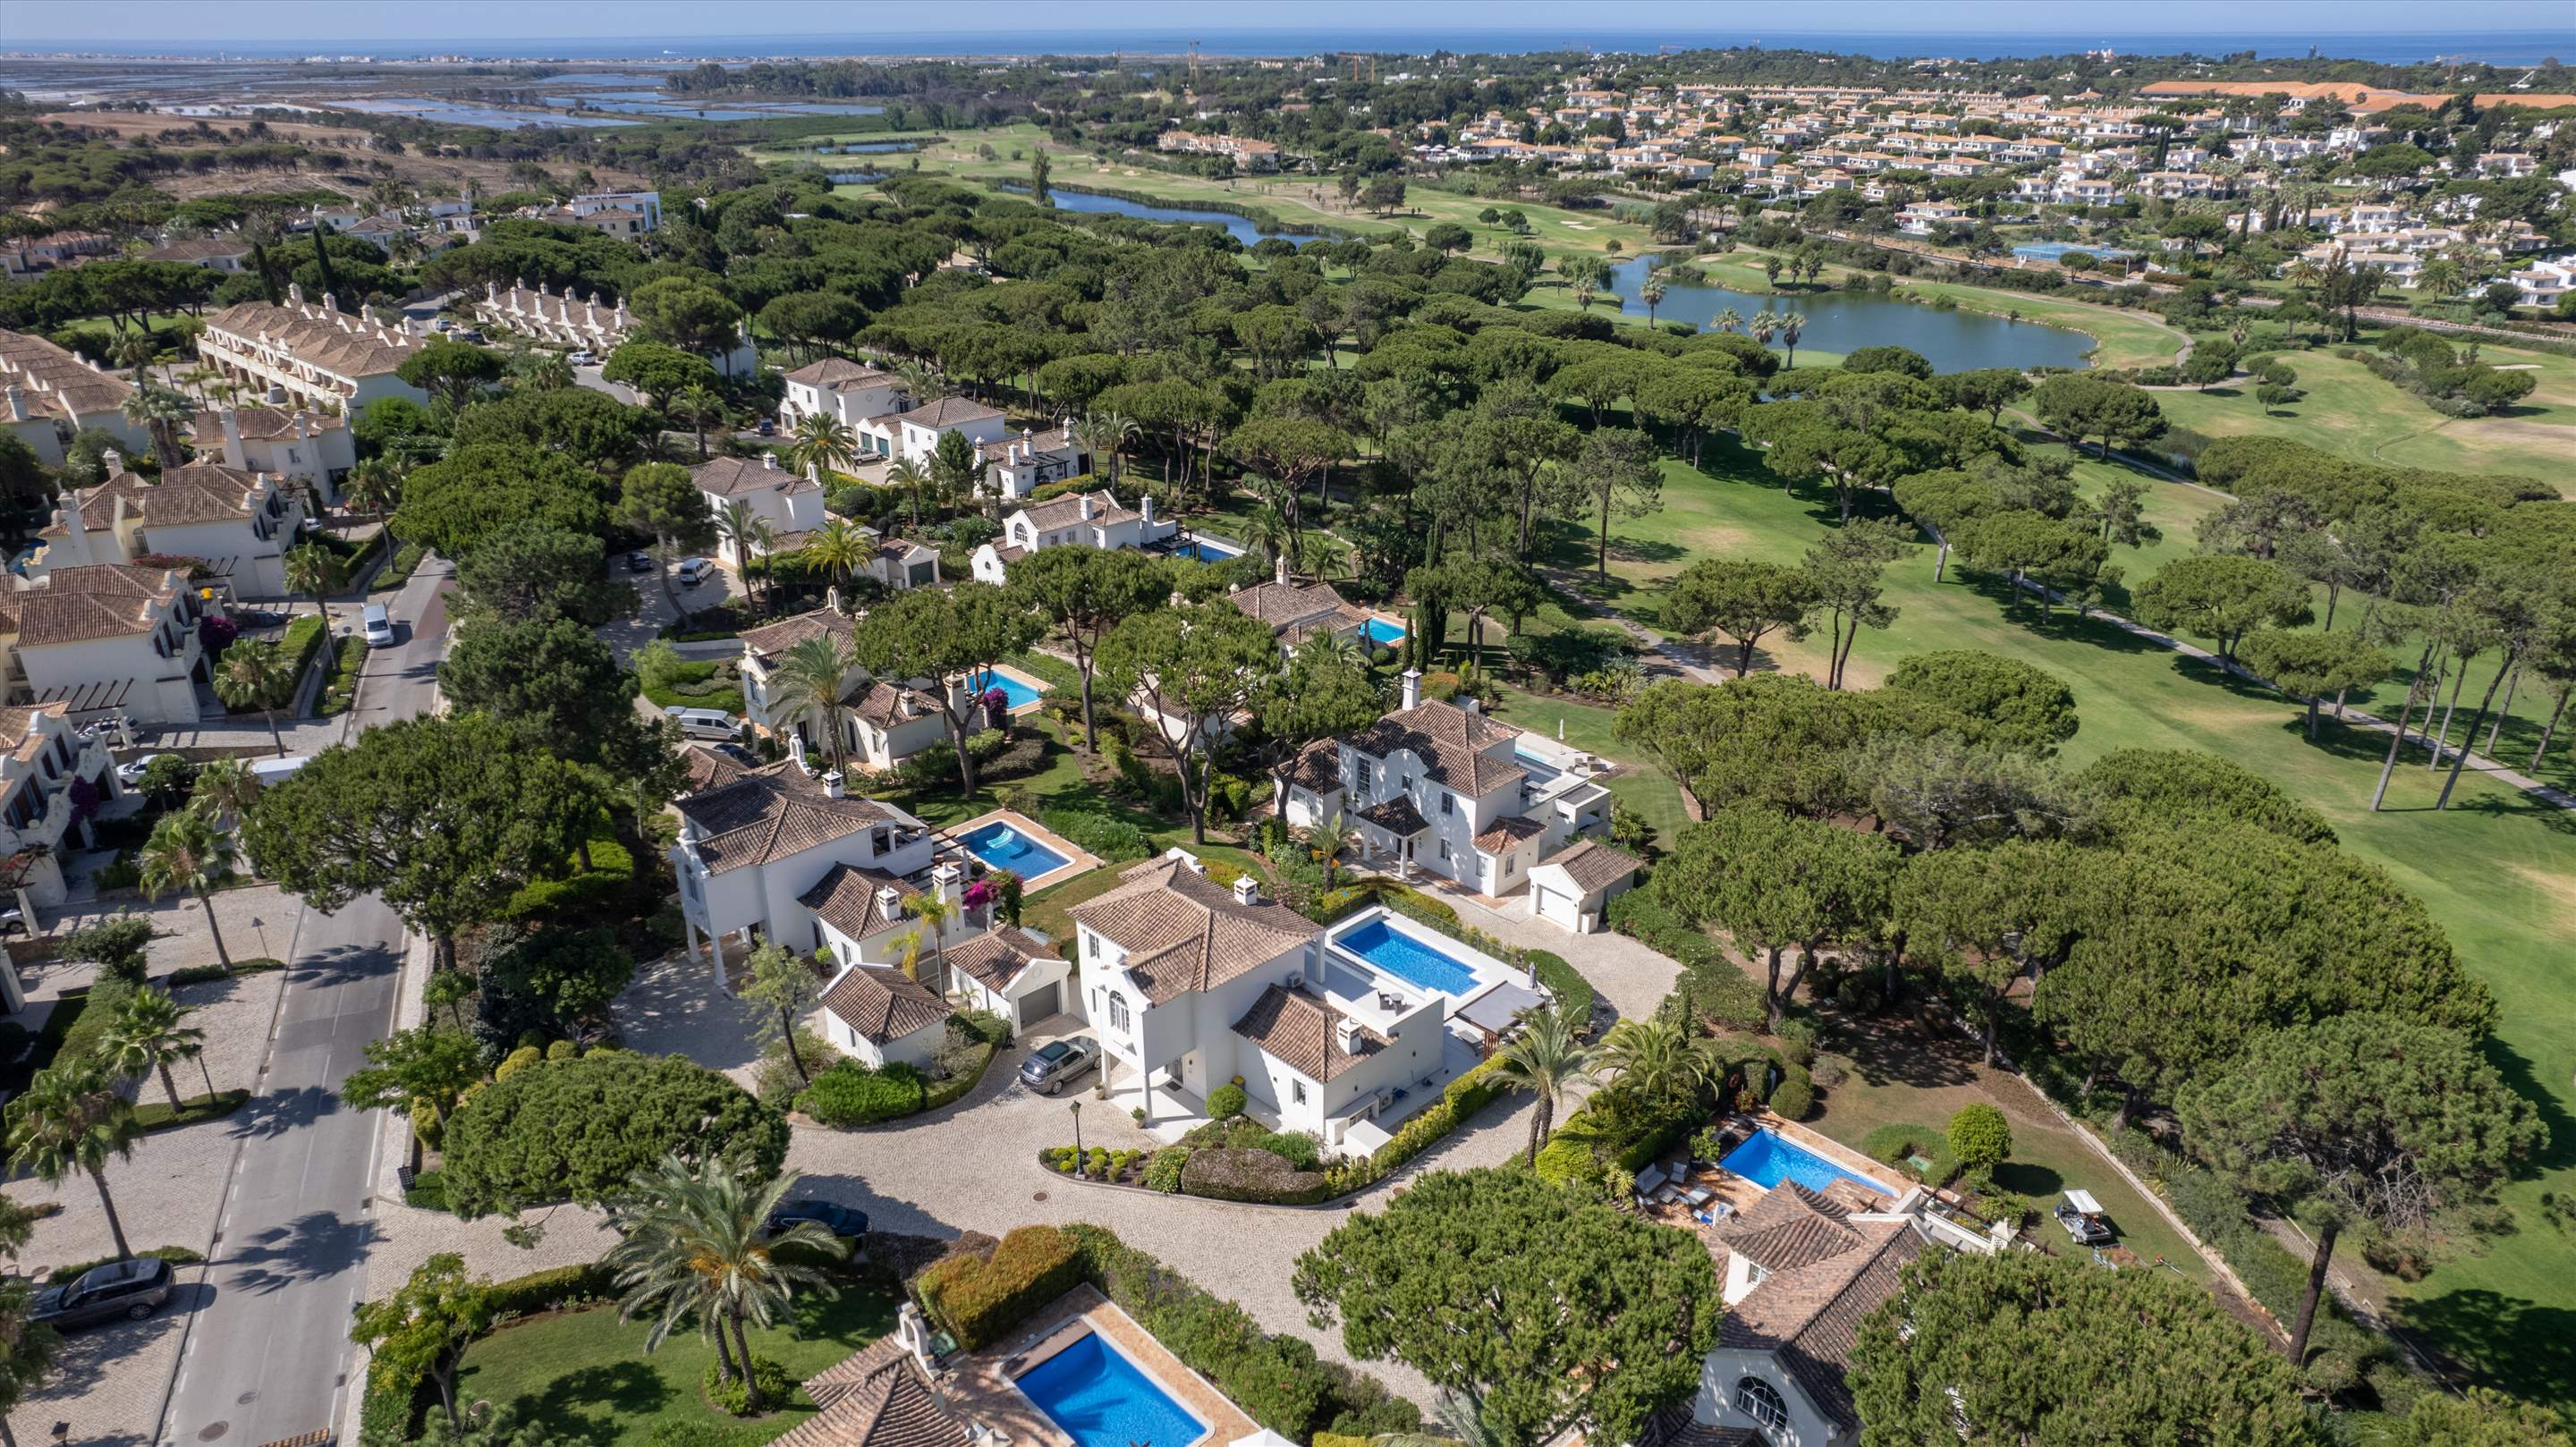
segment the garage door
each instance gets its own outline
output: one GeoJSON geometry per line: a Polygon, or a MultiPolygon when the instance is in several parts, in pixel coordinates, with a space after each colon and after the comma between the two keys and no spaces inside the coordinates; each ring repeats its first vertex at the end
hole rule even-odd
{"type": "Polygon", "coordinates": [[[1575,921],[1574,901],[1570,897],[1543,886],[1534,886],[1535,913],[1542,918],[1571,927],[1575,921]]]}
{"type": "Polygon", "coordinates": [[[1018,1021],[1021,1028],[1027,1028],[1061,1011],[1061,983],[1055,981],[1020,998],[1017,1008],[1018,1021]]]}

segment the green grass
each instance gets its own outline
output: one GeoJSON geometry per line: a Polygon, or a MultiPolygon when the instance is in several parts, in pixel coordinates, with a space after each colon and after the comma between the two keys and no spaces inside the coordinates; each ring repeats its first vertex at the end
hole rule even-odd
{"type": "Polygon", "coordinates": [[[320,717],[332,717],[346,711],[354,702],[358,680],[369,650],[363,638],[353,636],[339,640],[331,672],[314,710],[320,717]]]}
{"type": "Polygon", "coordinates": [[[2448,419],[2360,364],[2323,351],[2284,354],[2281,359],[2296,372],[2304,398],[2268,415],[2255,399],[2249,379],[2208,391],[2159,391],[2156,399],[2169,421],[2213,437],[2259,434],[2283,437],[2366,463],[2480,473],[2511,473],[2552,483],[2576,496],[2576,359],[2486,345],[2480,359],[2494,365],[2536,367],[2541,386],[2503,417],[2448,419]]]}
{"type": "MultiPolygon", "coordinates": [[[[591,1447],[644,1447],[654,1430],[667,1424],[731,1429],[730,1447],[755,1447],[812,1418],[816,1410],[799,1390],[793,1403],[754,1421],[737,1422],[708,1406],[700,1383],[715,1354],[692,1324],[679,1329],[648,1355],[643,1348],[648,1322],[620,1323],[615,1308],[606,1306],[540,1317],[493,1333],[466,1350],[457,1385],[459,1401],[489,1400],[498,1408],[513,1409],[545,1436],[591,1447]]],[[[779,1362],[797,1382],[816,1374],[892,1329],[895,1300],[872,1290],[845,1286],[836,1300],[799,1296],[790,1322],[750,1333],[754,1354],[779,1362]]]]}
{"type": "MultiPolygon", "coordinates": [[[[2440,782],[2413,749],[2391,785],[2385,813],[2368,810],[2385,738],[2328,726],[2316,744],[2305,739],[2293,704],[2099,622],[2076,623],[2063,608],[2045,623],[2027,603],[2007,618],[2000,585],[1957,568],[1936,586],[1929,547],[1889,569],[1887,599],[1901,610],[1891,629],[1864,634],[1852,658],[1852,683],[1869,687],[1907,653],[1966,647],[2024,659],[2067,680],[2084,723],[2063,754],[2075,766],[2117,747],[2208,749],[2257,770],[2322,811],[2353,855],[2384,867],[2440,921],[2464,961],[2496,994],[2502,1022],[2490,1052],[2511,1083],[2543,1104],[2554,1142],[2535,1172],[2503,1192],[2518,1229],[2489,1239],[2482,1254],[2452,1258],[2420,1283],[2397,1285],[2405,1312],[2438,1347],[2512,1391],[2576,1404],[2576,1378],[2560,1346],[2576,1323],[2576,1243],[2545,1220],[2539,1197],[2576,1188],[2576,818],[2469,774],[2449,811],[2432,810],[2440,782]]],[[[1833,522],[1830,499],[1784,489],[1743,452],[1713,448],[1706,476],[1671,464],[1661,513],[1616,527],[1609,597],[1631,613],[1651,617],[1652,590],[1690,558],[1711,552],[1792,561],[1833,522]]],[[[2187,539],[2190,514],[2208,501],[2190,490],[2163,484],[2151,496],[2151,518],[2187,539]]],[[[1813,669],[1821,642],[1766,644],[1758,666],[1813,669]]],[[[1578,526],[1557,536],[1556,562],[1588,562],[1590,539],[1578,526]]],[[[2485,679],[2472,673],[2469,706],[2485,679]]],[[[2137,577],[2153,570],[2124,555],[2137,577]]]]}
{"type": "Polygon", "coordinates": [[[227,1117],[240,1108],[249,1098],[248,1090],[234,1089],[220,1092],[210,1097],[204,1094],[182,1097],[182,1104],[175,1113],[165,1098],[144,1100],[135,1107],[135,1119],[146,1133],[176,1129],[203,1122],[227,1117]]]}
{"type": "MultiPolygon", "coordinates": [[[[1509,724],[1550,738],[1557,737],[1561,724],[1563,740],[1573,747],[1612,759],[1624,759],[1630,752],[1614,732],[1615,710],[1552,697],[1542,697],[1506,687],[1494,713],[1509,724]]],[[[1606,782],[1616,801],[1641,815],[1653,830],[1656,844],[1668,847],[1674,835],[1689,822],[1677,784],[1652,764],[1624,763],[1620,772],[1606,782]]]]}

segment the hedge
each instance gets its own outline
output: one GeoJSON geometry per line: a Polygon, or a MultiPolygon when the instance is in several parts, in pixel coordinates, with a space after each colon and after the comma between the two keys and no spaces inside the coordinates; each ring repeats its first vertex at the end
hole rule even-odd
{"type": "Polygon", "coordinates": [[[1559,1016],[1578,1029],[1591,1019],[1597,993],[1594,986],[1560,956],[1540,949],[1523,951],[1524,961],[1533,968],[1538,980],[1556,999],[1559,1016]]]}
{"type": "Polygon", "coordinates": [[[183,1097],[183,1104],[174,1112],[166,1100],[148,1100],[137,1104],[133,1113],[136,1123],[147,1133],[177,1128],[227,1117],[248,1101],[249,1091],[242,1089],[229,1089],[210,1096],[202,1094],[183,1097]]]}
{"type": "Polygon", "coordinates": [[[217,982],[236,976],[285,969],[284,963],[276,958],[259,957],[234,961],[229,969],[220,964],[185,967],[172,972],[161,981],[166,989],[217,982]]]}
{"type": "Polygon", "coordinates": [[[1109,864],[1147,859],[1156,852],[1144,832],[1132,823],[1092,811],[1068,808],[1053,808],[1042,811],[1037,819],[1047,829],[1109,864]]]}
{"type": "Polygon", "coordinates": [[[854,1059],[844,1058],[816,1075],[796,1100],[796,1108],[828,1127],[866,1125],[913,1114],[925,1109],[928,1082],[918,1069],[901,1061],[891,1062],[879,1070],[854,1059]]]}
{"type": "Polygon", "coordinates": [[[1181,1194],[1219,1200],[1269,1204],[1314,1204],[1335,1193],[1332,1177],[1324,1171],[1300,1170],[1272,1151],[1258,1148],[1198,1149],[1188,1156],[1180,1174],[1181,1194]]]}
{"type": "Polygon", "coordinates": [[[281,656],[291,664],[290,675],[300,684],[326,636],[326,621],[320,616],[300,616],[291,620],[282,636],[280,648],[281,656]]]}
{"type": "Polygon", "coordinates": [[[547,1269],[492,1284],[487,1297],[496,1317],[530,1315],[575,1303],[610,1300],[616,1298],[615,1269],[599,1261],[547,1269]]]}
{"type": "Polygon", "coordinates": [[[1906,1123],[1891,1123],[1875,1128],[1864,1137],[1859,1148],[1870,1158],[1906,1174],[1910,1178],[1935,1187],[1945,1185],[1958,1174],[1960,1167],[1948,1148],[1944,1131],[1906,1123]],[[1928,1168],[1912,1165],[1914,1156],[1929,1162],[1928,1168]]]}
{"type": "Polygon", "coordinates": [[[1662,899],[1650,876],[1643,884],[1612,899],[1605,916],[1612,929],[1674,959],[1684,967],[1677,990],[1699,1014],[1733,1028],[1759,1031],[1768,1027],[1768,1012],[1760,990],[1709,935],[1671,909],[1662,899]]]}
{"type": "Polygon", "coordinates": [[[336,656],[323,692],[316,702],[315,712],[318,716],[329,717],[345,712],[354,702],[356,686],[369,649],[363,638],[351,636],[338,640],[336,656]]]}
{"type": "Polygon", "coordinates": [[[1460,1124],[1474,1116],[1507,1088],[1495,1075],[1504,1058],[1496,1054],[1463,1073],[1445,1087],[1442,1099],[1403,1123],[1390,1141],[1370,1156],[1338,1163],[1325,1172],[1334,1195],[1365,1188],[1400,1168],[1460,1124]]]}
{"type": "Polygon", "coordinates": [[[1086,1273],[1084,1260],[1074,1241],[1054,1226],[1030,1225],[1013,1229],[988,1256],[963,1254],[946,1257],[921,1273],[915,1288],[927,1313],[969,1351],[992,1344],[1020,1322],[1082,1282],[1086,1273]]]}

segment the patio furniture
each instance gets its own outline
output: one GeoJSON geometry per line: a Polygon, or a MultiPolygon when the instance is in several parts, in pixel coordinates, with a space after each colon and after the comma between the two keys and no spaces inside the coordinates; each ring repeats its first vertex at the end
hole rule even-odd
{"type": "Polygon", "coordinates": [[[1681,1194],[1694,1207],[1704,1206],[1714,1197],[1714,1193],[1704,1187],[1692,1186],[1683,1190],[1681,1194]]]}

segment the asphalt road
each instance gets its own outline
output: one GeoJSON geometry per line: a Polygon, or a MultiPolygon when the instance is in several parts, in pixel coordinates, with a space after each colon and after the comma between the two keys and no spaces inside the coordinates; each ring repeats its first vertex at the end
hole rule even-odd
{"type": "MultiPolygon", "coordinates": [[[[407,934],[392,911],[371,896],[329,915],[306,909],[298,922],[268,1059],[255,1099],[227,1126],[238,1142],[213,1253],[200,1275],[213,1296],[191,1319],[159,1437],[163,1443],[255,1447],[336,1424],[345,1391],[361,1390],[365,1356],[347,1340],[349,1317],[363,1290],[378,1123],[371,1113],[344,1110],[335,1099],[339,1082],[364,1063],[363,1047],[391,1030],[407,934]]],[[[350,717],[350,731],[429,710],[435,701],[435,669],[445,643],[446,610],[439,590],[453,571],[441,561],[422,566],[391,606],[398,643],[371,655],[350,717]]]]}

